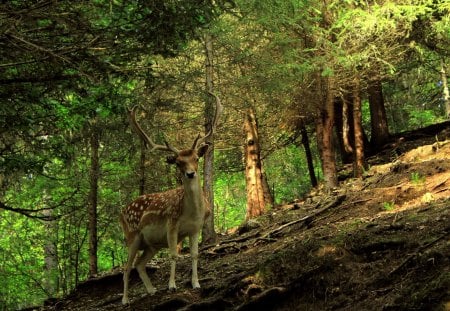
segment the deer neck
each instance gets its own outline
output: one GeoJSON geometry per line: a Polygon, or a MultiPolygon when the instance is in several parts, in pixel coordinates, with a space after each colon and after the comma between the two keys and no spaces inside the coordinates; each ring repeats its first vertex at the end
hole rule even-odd
{"type": "Polygon", "coordinates": [[[203,202],[203,191],[201,187],[200,180],[197,175],[193,178],[190,179],[186,177],[183,181],[184,195],[183,199],[185,208],[190,210],[194,212],[199,212],[204,209],[203,202]]]}

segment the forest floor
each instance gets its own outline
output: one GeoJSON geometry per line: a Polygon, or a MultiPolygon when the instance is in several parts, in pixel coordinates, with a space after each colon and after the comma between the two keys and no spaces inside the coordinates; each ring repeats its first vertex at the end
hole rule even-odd
{"type": "Polygon", "coordinates": [[[229,234],[221,237],[216,245],[204,246],[201,250],[199,270],[201,290],[190,289],[190,260],[187,250],[183,251],[177,266],[178,292],[168,292],[169,264],[165,258],[152,261],[148,267],[150,278],[159,291],[153,296],[146,295],[145,289],[136,272],[132,272],[130,294],[131,305],[122,307],[122,269],[82,283],[67,297],[48,301],[46,306],[34,310],[295,310],[450,310],[450,126],[447,122],[445,131],[439,128],[437,133],[422,131],[407,133],[381,152],[369,159],[370,167],[362,180],[349,178],[341,182],[340,187],[331,193],[316,190],[303,199],[272,210],[263,216],[248,222],[229,234]]]}

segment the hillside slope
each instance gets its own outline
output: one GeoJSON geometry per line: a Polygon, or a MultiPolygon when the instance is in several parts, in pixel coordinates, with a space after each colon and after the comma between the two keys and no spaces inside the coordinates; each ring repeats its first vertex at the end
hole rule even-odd
{"type": "MultiPolygon", "coordinates": [[[[363,180],[348,179],[333,193],[316,192],[305,199],[277,209],[240,227],[235,233],[221,237],[217,245],[204,247],[201,252],[199,273],[202,290],[189,289],[190,271],[189,255],[181,255],[177,269],[178,292],[173,293],[166,290],[169,274],[167,260],[154,261],[148,268],[151,279],[159,291],[153,296],[148,296],[136,273],[132,274],[130,295],[131,305],[126,307],[121,306],[122,276],[120,271],[81,283],[71,295],[62,299],[49,301],[47,306],[35,310],[336,310],[450,310],[450,141],[420,146],[403,153],[390,149],[386,156],[396,158],[392,162],[372,166],[363,180]]],[[[373,163],[381,161],[374,157],[373,163]]]]}

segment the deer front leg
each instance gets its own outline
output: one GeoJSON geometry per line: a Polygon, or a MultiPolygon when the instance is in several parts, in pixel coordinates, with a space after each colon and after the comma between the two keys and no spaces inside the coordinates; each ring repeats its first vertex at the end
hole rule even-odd
{"type": "Polygon", "coordinates": [[[198,279],[197,267],[198,265],[198,242],[199,234],[197,231],[196,233],[191,235],[189,238],[190,247],[190,251],[192,262],[192,277],[191,282],[193,289],[200,288],[200,285],[198,279]]]}
{"type": "Polygon", "coordinates": [[[171,266],[170,273],[169,286],[169,290],[176,290],[175,274],[176,268],[176,262],[178,255],[177,251],[178,227],[175,225],[169,225],[168,231],[167,232],[167,236],[169,252],[171,266]]]}

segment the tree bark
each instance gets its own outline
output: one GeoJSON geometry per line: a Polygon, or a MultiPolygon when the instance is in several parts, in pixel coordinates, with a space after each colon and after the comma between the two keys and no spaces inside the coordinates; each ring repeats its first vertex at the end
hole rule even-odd
{"type": "MultiPolygon", "coordinates": [[[[217,242],[217,235],[214,226],[214,194],[213,190],[214,174],[214,170],[213,166],[214,160],[214,133],[207,139],[206,143],[210,145],[204,157],[204,164],[203,169],[204,179],[203,188],[207,203],[210,206],[211,212],[205,220],[202,232],[202,244],[212,244],[217,242]]],[[[204,36],[204,40],[206,60],[206,87],[207,91],[212,93],[214,91],[213,78],[213,47],[211,35],[207,33],[204,36]]],[[[208,95],[205,106],[205,132],[208,133],[211,129],[213,125],[214,109],[213,103],[214,99],[208,95]]]]}
{"type": "Polygon", "coordinates": [[[381,80],[377,79],[369,83],[368,92],[368,96],[370,109],[371,121],[371,139],[370,143],[372,148],[376,149],[383,146],[387,142],[389,138],[389,132],[386,113],[384,101],[383,96],[381,80]]]}
{"type": "Polygon", "coordinates": [[[100,173],[99,162],[99,132],[98,121],[96,118],[91,121],[90,136],[91,161],[90,170],[90,186],[88,208],[88,220],[89,242],[89,276],[92,277],[98,273],[97,260],[97,246],[98,242],[97,237],[97,218],[98,182],[100,173]]]}
{"type": "Polygon", "coordinates": [[[246,219],[250,219],[262,215],[265,211],[265,202],[263,185],[262,164],[260,154],[260,148],[256,118],[253,109],[249,109],[245,115],[244,124],[244,128],[245,142],[244,146],[245,164],[246,185],[247,195],[247,208],[246,219]]]}
{"type": "Polygon", "coordinates": [[[272,206],[273,208],[275,201],[274,203],[274,198],[268,182],[267,179],[267,177],[264,171],[264,167],[265,166],[261,165],[262,177],[261,176],[262,180],[261,179],[263,189],[263,193],[265,204],[265,206],[272,206]]]}
{"type": "Polygon", "coordinates": [[[326,189],[330,189],[335,188],[338,184],[337,179],[337,175],[335,153],[333,142],[334,111],[334,84],[333,77],[327,77],[326,96],[324,106],[320,109],[318,118],[317,135],[320,140],[319,142],[321,146],[321,153],[322,167],[326,189]]]}
{"type": "Polygon", "coordinates": [[[441,59],[441,70],[440,70],[443,89],[443,98],[444,100],[446,117],[450,120],[450,93],[448,83],[446,70],[444,61],[445,60],[441,59]]]}
{"type": "Polygon", "coordinates": [[[353,104],[350,102],[355,99],[348,96],[343,99],[343,103],[342,116],[343,135],[344,149],[346,153],[351,155],[353,153],[354,139],[353,140],[354,132],[354,115],[352,115],[353,108],[353,104]]]}
{"type": "Polygon", "coordinates": [[[352,163],[353,159],[353,125],[352,110],[351,103],[348,101],[351,100],[350,96],[346,96],[345,98],[337,98],[335,101],[335,113],[334,117],[335,123],[335,131],[337,136],[337,140],[339,144],[340,153],[341,159],[343,163],[352,163]]]}
{"type": "Polygon", "coordinates": [[[300,129],[302,144],[304,148],[307,161],[308,170],[311,183],[312,187],[317,187],[318,184],[314,169],[312,153],[311,151],[309,139],[306,127],[303,120],[301,120],[299,125],[300,129]]]}
{"type": "Polygon", "coordinates": [[[354,139],[355,146],[354,157],[354,177],[361,178],[365,167],[364,162],[364,143],[362,123],[361,101],[360,88],[360,82],[358,77],[355,83],[353,90],[353,117],[354,139]]]}
{"type": "MultiPolygon", "coordinates": [[[[49,297],[56,297],[59,288],[58,265],[58,258],[57,247],[54,239],[55,233],[57,230],[57,222],[54,220],[44,221],[44,226],[47,238],[44,245],[44,269],[45,273],[44,286],[46,293],[49,297]]],[[[53,209],[47,209],[43,210],[43,215],[44,215],[51,219],[53,215],[53,209]]],[[[48,195],[44,192],[43,198],[46,205],[47,203],[48,195]]]]}

